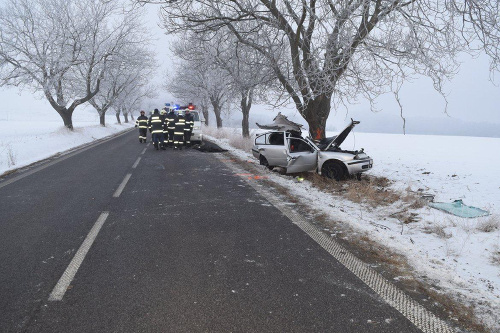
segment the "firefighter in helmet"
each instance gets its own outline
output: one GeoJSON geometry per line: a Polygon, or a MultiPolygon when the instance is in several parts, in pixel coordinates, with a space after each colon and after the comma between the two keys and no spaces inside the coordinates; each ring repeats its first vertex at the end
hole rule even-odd
{"type": "Polygon", "coordinates": [[[139,130],[139,142],[142,143],[147,141],[147,140],[148,118],[145,116],[145,112],[146,111],[142,110],[140,111],[140,115],[136,120],[135,125],[136,129],[138,126],[139,130]]]}
{"type": "Polygon", "coordinates": [[[179,113],[176,118],[174,134],[174,148],[182,150],[184,139],[185,119],[181,112],[179,113]]]}
{"type": "Polygon", "coordinates": [[[153,143],[156,150],[160,149],[166,149],[163,145],[163,123],[164,123],[158,109],[154,109],[154,111],[150,118],[149,117],[148,124],[149,128],[152,134],[153,143]]]}
{"type": "Polygon", "coordinates": [[[167,112],[165,106],[160,112],[161,120],[162,118],[163,130],[163,147],[167,147],[168,141],[168,137],[167,118],[167,112]]]}
{"type": "Polygon", "coordinates": [[[165,121],[167,126],[168,140],[168,145],[171,147],[175,146],[174,145],[174,139],[175,125],[177,118],[176,113],[175,115],[174,109],[171,108],[169,112],[167,113],[165,121]]]}
{"type": "Polygon", "coordinates": [[[190,140],[192,133],[194,125],[194,118],[192,114],[190,113],[190,109],[188,108],[185,110],[185,114],[184,119],[185,117],[184,141],[187,147],[191,146],[191,142],[190,140]]]}

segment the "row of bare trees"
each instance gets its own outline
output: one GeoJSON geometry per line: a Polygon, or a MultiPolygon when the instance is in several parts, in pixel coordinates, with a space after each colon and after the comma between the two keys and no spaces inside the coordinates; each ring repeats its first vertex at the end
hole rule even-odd
{"type": "Polygon", "coordinates": [[[126,116],[145,97],[151,97],[152,91],[146,80],[153,70],[154,58],[148,50],[148,39],[147,31],[143,26],[142,12],[138,9],[130,10],[120,1],[85,0],[9,0],[0,10],[0,85],[21,87],[43,95],[54,109],[58,112],[67,128],[73,129],[72,114],[78,106],[88,102],[99,112],[101,124],[105,125],[105,112],[113,107],[118,116],[121,111],[126,116]]]}
{"type": "Polygon", "coordinates": [[[242,122],[243,136],[249,136],[249,114],[252,103],[266,101],[265,89],[273,82],[273,77],[260,60],[258,54],[252,49],[242,44],[231,34],[215,33],[195,33],[190,31],[185,33],[175,42],[171,46],[174,56],[179,60],[173,77],[168,77],[166,87],[176,98],[189,99],[195,96],[205,118],[208,119],[208,109],[210,105],[216,118],[216,124],[218,128],[222,127],[222,110],[237,103],[242,113],[242,122]]]}
{"type": "MultiPolygon", "coordinates": [[[[497,0],[462,1],[458,0],[299,0],[181,0],[135,0],[141,3],[161,3],[164,27],[169,34],[182,34],[182,41],[174,49],[183,62],[176,78],[189,77],[189,71],[198,78],[189,78],[194,83],[206,82],[202,87],[193,88],[204,103],[210,102],[215,108],[229,100],[229,96],[241,96],[241,107],[245,115],[258,90],[273,93],[263,95],[267,99],[277,96],[290,100],[309,125],[311,136],[319,140],[325,136],[325,128],[332,106],[348,105],[362,97],[371,101],[372,110],[376,110],[376,98],[382,94],[393,93],[399,103],[399,91],[404,82],[421,75],[431,77],[435,89],[446,97],[442,86],[460,69],[456,57],[463,52],[475,54],[483,51],[491,57],[491,71],[498,70],[500,37],[499,5],[497,0]],[[215,90],[222,87],[227,88],[223,93],[215,90]]],[[[172,80],[174,90],[183,90],[177,80],[172,80]]]]}

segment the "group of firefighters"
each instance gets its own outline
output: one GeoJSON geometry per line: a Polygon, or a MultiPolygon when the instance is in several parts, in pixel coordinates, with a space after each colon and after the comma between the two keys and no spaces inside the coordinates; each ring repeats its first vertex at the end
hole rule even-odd
{"type": "Polygon", "coordinates": [[[156,150],[160,149],[164,150],[168,147],[181,150],[183,146],[190,146],[191,144],[190,140],[194,124],[194,119],[188,108],[185,109],[184,114],[180,113],[175,113],[173,109],[162,108],[161,112],[157,109],[155,109],[149,118],[145,115],[145,111],[141,110],[139,115],[134,126],[139,128],[139,143],[147,142],[147,132],[148,128],[152,136],[152,140],[156,150]]]}

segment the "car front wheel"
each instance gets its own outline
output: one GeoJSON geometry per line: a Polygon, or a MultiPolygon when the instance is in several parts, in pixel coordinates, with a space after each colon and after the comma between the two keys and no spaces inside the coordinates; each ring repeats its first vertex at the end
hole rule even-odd
{"type": "Polygon", "coordinates": [[[322,175],[323,175],[329,178],[337,180],[337,181],[342,180],[346,178],[346,173],[343,166],[340,162],[327,162],[323,165],[322,170],[322,175]]]}

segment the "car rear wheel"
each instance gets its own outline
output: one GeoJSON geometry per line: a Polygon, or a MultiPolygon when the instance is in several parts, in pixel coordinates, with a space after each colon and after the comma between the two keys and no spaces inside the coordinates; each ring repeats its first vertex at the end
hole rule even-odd
{"type": "Polygon", "coordinates": [[[346,173],[342,164],[339,162],[331,161],[333,162],[327,162],[323,165],[322,170],[322,175],[323,175],[329,178],[337,180],[337,181],[342,180],[346,178],[346,173]]]}
{"type": "Polygon", "coordinates": [[[273,170],[274,167],[269,165],[268,161],[267,160],[264,156],[260,155],[260,165],[264,165],[266,167],[270,170],[273,170]]]}

